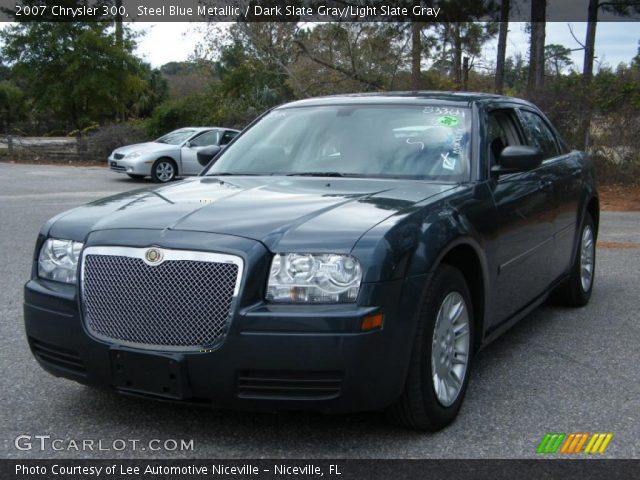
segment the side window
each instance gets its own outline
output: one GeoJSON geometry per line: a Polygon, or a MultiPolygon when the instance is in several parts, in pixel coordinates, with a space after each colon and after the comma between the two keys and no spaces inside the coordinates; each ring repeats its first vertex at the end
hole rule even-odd
{"type": "Polygon", "coordinates": [[[521,110],[521,116],[524,128],[527,134],[529,145],[539,148],[543,153],[544,159],[552,158],[559,155],[558,146],[554,135],[541,116],[535,113],[525,110],[521,110]]]}
{"type": "Polygon", "coordinates": [[[514,112],[510,109],[502,109],[489,112],[488,116],[487,135],[487,142],[489,149],[490,166],[495,165],[503,149],[508,146],[521,144],[520,137],[514,119],[514,112]]]}
{"type": "Polygon", "coordinates": [[[226,131],[225,131],[221,138],[220,143],[220,145],[225,145],[229,143],[236,135],[237,137],[238,132],[228,130],[226,131]]]}
{"type": "Polygon", "coordinates": [[[214,145],[218,143],[218,130],[212,130],[203,133],[191,140],[190,139],[190,144],[195,147],[200,147],[214,145]]]}

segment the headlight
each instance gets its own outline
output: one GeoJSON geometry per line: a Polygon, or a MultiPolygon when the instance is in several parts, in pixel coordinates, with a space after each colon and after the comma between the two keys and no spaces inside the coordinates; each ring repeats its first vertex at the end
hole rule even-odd
{"type": "Polygon", "coordinates": [[[356,301],[362,278],[362,272],[359,260],[349,255],[327,254],[276,254],[273,259],[267,289],[267,300],[274,302],[301,303],[351,303],[356,301]]]}
{"type": "Polygon", "coordinates": [[[125,156],[127,159],[137,158],[141,156],[142,154],[143,153],[139,151],[135,151],[130,153],[125,156]]]}
{"type": "Polygon", "coordinates": [[[41,248],[38,260],[38,275],[42,278],[70,284],[75,284],[78,261],[84,243],[69,240],[47,239],[41,248]]]}

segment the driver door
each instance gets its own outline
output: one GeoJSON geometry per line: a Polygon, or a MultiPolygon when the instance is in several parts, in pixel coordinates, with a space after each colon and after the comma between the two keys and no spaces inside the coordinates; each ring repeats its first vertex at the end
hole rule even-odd
{"type": "Polygon", "coordinates": [[[198,161],[197,154],[202,148],[213,145],[218,145],[220,137],[219,130],[210,130],[198,134],[183,145],[181,149],[181,174],[186,175],[197,175],[202,171],[203,167],[198,161]]]}
{"type": "MultiPolygon", "coordinates": [[[[499,323],[507,319],[517,312],[544,291],[549,282],[550,259],[549,254],[552,247],[553,231],[549,216],[549,210],[552,203],[552,191],[544,187],[541,168],[497,176],[493,173],[490,182],[496,209],[496,217],[495,221],[496,233],[493,255],[496,276],[493,292],[494,322],[499,323]]],[[[496,164],[502,150],[508,146],[525,144],[525,138],[516,114],[513,108],[502,108],[488,113],[488,125],[487,140],[490,165],[496,164]]]]}

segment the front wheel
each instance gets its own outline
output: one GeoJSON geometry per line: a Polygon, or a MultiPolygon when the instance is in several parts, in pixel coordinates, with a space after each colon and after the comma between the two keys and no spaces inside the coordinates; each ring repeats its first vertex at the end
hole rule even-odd
{"type": "Polygon", "coordinates": [[[412,352],[410,368],[403,393],[391,410],[396,420],[406,427],[417,430],[434,431],[444,428],[454,420],[461,406],[467,387],[473,347],[473,312],[470,293],[463,275],[458,269],[443,264],[435,273],[425,295],[419,318],[412,352]]]}
{"type": "Polygon", "coordinates": [[[580,307],[585,305],[589,302],[592,292],[595,272],[596,252],[596,236],[594,223],[590,214],[586,213],[582,225],[577,251],[573,261],[570,275],[567,281],[554,293],[554,299],[561,304],[572,307],[580,307]]]}
{"type": "Polygon", "coordinates": [[[154,182],[165,183],[169,182],[175,179],[177,174],[177,168],[175,163],[172,159],[164,158],[160,158],[154,163],[151,171],[151,175],[154,182]]]}

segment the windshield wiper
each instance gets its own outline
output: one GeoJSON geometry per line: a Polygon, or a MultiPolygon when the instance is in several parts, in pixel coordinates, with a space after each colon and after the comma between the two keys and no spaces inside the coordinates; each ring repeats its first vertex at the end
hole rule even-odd
{"type": "Polygon", "coordinates": [[[273,174],[267,173],[256,173],[234,172],[216,172],[214,173],[207,173],[206,176],[266,176],[271,175],[273,174]]]}
{"type": "Polygon", "coordinates": [[[286,176],[300,176],[321,177],[335,177],[354,176],[351,174],[346,174],[338,172],[326,171],[328,172],[299,172],[287,173],[286,176]]]}
{"type": "Polygon", "coordinates": [[[359,177],[363,175],[335,172],[298,172],[284,173],[264,172],[260,173],[244,172],[217,172],[213,173],[207,173],[206,176],[276,176],[280,175],[287,176],[297,176],[320,177],[359,177]]]}

